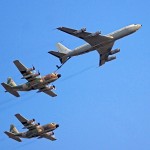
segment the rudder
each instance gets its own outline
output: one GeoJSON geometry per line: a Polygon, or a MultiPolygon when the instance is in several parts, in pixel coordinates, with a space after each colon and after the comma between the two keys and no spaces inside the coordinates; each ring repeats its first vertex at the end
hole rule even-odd
{"type": "Polygon", "coordinates": [[[59,52],[65,54],[66,54],[71,51],[71,50],[66,47],[60,43],[57,43],[56,46],[59,52]]]}
{"type": "Polygon", "coordinates": [[[10,77],[8,77],[7,80],[7,84],[13,87],[16,86],[17,86],[13,79],[10,77]]]}
{"type": "Polygon", "coordinates": [[[15,134],[19,133],[19,132],[16,127],[12,124],[10,126],[10,132],[15,134]]]}

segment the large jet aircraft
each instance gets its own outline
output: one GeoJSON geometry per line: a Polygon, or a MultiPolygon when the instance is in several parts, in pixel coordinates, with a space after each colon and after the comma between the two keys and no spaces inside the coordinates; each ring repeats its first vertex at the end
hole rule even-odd
{"type": "Polygon", "coordinates": [[[47,85],[55,81],[59,78],[61,77],[61,75],[56,73],[52,73],[42,77],[39,77],[40,73],[39,72],[37,73],[31,72],[36,69],[34,68],[36,67],[30,68],[28,68],[23,65],[19,60],[15,60],[14,63],[20,72],[23,76],[22,79],[26,79],[28,82],[24,84],[20,85],[16,85],[16,84],[13,80],[13,79],[9,77],[7,80],[7,83],[1,83],[1,85],[7,90],[4,92],[8,92],[17,97],[19,97],[20,96],[18,92],[16,91],[25,91],[36,90],[38,89],[37,93],[42,92],[43,92],[48,95],[53,97],[58,96],[51,90],[55,89],[55,86],[53,85],[49,86],[47,85]]]}
{"type": "Polygon", "coordinates": [[[112,50],[112,48],[114,44],[115,41],[126,36],[135,32],[139,29],[140,29],[142,25],[138,24],[132,24],[130,25],[113,32],[106,35],[101,35],[101,32],[98,31],[94,33],[86,32],[86,28],[81,28],[83,29],[77,30],[73,29],[64,27],[58,27],[57,29],[64,32],[72,35],[82,39],[87,42],[87,43],[78,47],[73,50],[71,50],[66,47],[60,43],[57,43],[58,52],[54,51],[51,51],[47,52],[59,58],[62,65],[60,66],[56,66],[59,68],[68,60],[72,57],[87,53],[95,50],[99,53],[100,57],[99,66],[101,66],[107,62],[116,59],[116,56],[109,56],[119,52],[120,52],[120,49],[118,48],[114,50],[112,50]]]}
{"type": "Polygon", "coordinates": [[[28,129],[28,131],[24,132],[19,132],[15,126],[14,125],[10,125],[10,131],[6,131],[4,132],[8,137],[13,139],[19,142],[23,141],[20,139],[23,138],[28,138],[28,139],[36,137],[39,139],[41,138],[45,138],[53,141],[57,139],[54,136],[54,132],[52,131],[59,127],[59,124],[54,123],[50,123],[42,126],[38,123],[35,123],[35,119],[29,120],[25,118],[20,114],[17,114],[15,115],[16,117],[23,125],[24,126],[23,129],[28,129]]]}

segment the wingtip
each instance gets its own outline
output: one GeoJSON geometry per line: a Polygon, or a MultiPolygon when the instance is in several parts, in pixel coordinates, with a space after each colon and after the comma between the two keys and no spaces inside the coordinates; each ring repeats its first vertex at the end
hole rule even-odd
{"type": "Polygon", "coordinates": [[[64,27],[60,27],[56,28],[56,29],[60,30],[64,27]]]}

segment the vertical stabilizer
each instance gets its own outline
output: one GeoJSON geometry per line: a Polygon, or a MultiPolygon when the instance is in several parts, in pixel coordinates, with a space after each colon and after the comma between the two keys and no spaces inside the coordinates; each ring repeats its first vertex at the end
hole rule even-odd
{"type": "Polygon", "coordinates": [[[13,87],[17,85],[16,84],[12,78],[10,77],[8,77],[7,80],[7,84],[13,87]]]}
{"type": "Polygon", "coordinates": [[[19,132],[16,127],[12,124],[10,126],[10,132],[15,134],[19,133],[19,132]]]}
{"type": "Polygon", "coordinates": [[[65,54],[66,54],[71,51],[71,50],[66,47],[60,43],[57,43],[56,46],[59,52],[65,54]]]}

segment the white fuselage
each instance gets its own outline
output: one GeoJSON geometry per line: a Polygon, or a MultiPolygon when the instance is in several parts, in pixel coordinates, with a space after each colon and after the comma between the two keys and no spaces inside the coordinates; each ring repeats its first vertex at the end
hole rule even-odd
{"type": "MultiPolygon", "coordinates": [[[[108,44],[117,40],[124,37],[137,31],[141,26],[140,24],[134,24],[127,26],[118,30],[113,32],[106,35],[104,36],[110,37],[113,39],[109,41],[110,42],[104,43],[106,44],[101,47],[104,47],[108,45],[108,44]]],[[[96,50],[97,46],[96,48],[87,43],[85,44],[80,46],[76,48],[72,51],[68,52],[64,57],[68,58],[69,56],[69,58],[75,56],[87,53],[91,51],[96,50]]],[[[100,49],[100,47],[102,46],[97,47],[100,49]]],[[[101,44],[100,42],[99,45],[101,44]]]]}

